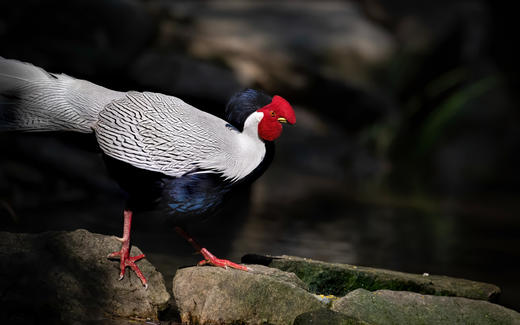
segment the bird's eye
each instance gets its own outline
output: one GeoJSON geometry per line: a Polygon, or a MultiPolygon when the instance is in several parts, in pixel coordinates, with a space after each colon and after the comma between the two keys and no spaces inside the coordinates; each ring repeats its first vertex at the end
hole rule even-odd
{"type": "Polygon", "coordinates": [[[270,114],[272,117],[275,117],[276,115],[274,111],[271,111],[270,114]]]}

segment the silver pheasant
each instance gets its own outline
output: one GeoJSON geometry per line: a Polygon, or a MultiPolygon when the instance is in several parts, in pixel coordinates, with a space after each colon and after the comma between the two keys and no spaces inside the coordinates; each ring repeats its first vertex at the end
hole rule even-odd
{"type": "MultiPolygon", "coordinates": [[[[233,185],[258,171],[266,157],[268,144],[280,136],[282,129],[281,123],[295,124],[295,114],[289,103],[279,96],[271,97],[249,89],[234,96],[228,105],[230,121],[226,121],[196,108],[176,97],[150,92],[118,92],[63,74],[53,74],[27,63],[0,58],[0,131],[70,131],[95,134],[99,146],[104,154],[113,160],[130,167],[130,171],[147,171],[161,180],[160,195],[174,213],[201,213],[218,204],[233,185]],[[186,194],[188,186],[201,189],[191,196],[186,194]],[[217,182],[201,176],[205,174],[217,175],[217,182]]],[[[145,286],[147,281],[134,262],[145,256],[129,257],[130,228],[133,209],[127,207],[124,214],[125,219],[122,250],[109,255],[120,258],[121,279],[127,266],[131,267],[139,276],[145,286]]],[[[215,257],[204,248],[200,248],[206,263],[241,268],[241,266],[215,257]]]]}

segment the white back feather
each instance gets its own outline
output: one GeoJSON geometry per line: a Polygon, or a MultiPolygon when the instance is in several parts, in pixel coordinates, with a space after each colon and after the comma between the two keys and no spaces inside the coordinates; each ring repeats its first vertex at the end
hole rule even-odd
{"type": "Polygon", "coordinates": [[[258,124],[263,116],[263,113],[254,113],[247,119],[242,133],[222,119],[197,109],[176,97],[153,93],[144,93],[130,92],[123,98],[112,102],[101,111],[95,129],[99,145],[106,154],[139,168],[163,173],[170,176],[179,177],[187,173],[208,172],[221,173],[227,180],[236,181],[246,176],[259,165],[265,155],[265,145],[258,135],[258,124]]]}
{"type": "Polygon", "coordinates": [[[124,93],[113,91],[86,81],[73,78],[63,74],[49,74],[44,70],[33,65],[14,60],[0,59],[0,130],[23,130],[36,131],[67,130],[79,132],[95,132],[101,149],[108,155],[142,169],[163,173],[170,176],[179,177],[188,173],[212,172],[221,173],[227,180],[236,181],[246,176],[259,165],[265,155],[265,145],[258,135],[258,125],[264,113],[253,113],[246,121],[242,133],[221,119],[199,110],[175,97],[154,93],[142,93],[134,92],[124,93]],[[6,97],[6,102],[2,101],[2,94],[6,97]]]}

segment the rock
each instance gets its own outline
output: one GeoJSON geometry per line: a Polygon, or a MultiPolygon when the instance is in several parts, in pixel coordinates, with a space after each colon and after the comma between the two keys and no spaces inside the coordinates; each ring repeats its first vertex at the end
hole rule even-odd
{"type": "Polygon", "coordinates": [[[183,323],[194,324],[292,324],[297,315],[326,307],[312,294],[306,290],[306,285],[293,274],[259,265],[250,265],[252,271],[247,272],[231,269],[225,269],[213,267],[191,267],[178,270],[173,281],[173,292],[183,323]]]}
{"type": "Polygon", "coordinates": [[[426,294],[463,297],[484,300],[495,301],[500,293],[500,288],[491,284],[444,276],[412,274],[382,269],[349,265],[347,264],[329,263],[296,257],[288,256],[269,256],[247,255],[242,258],[242,263],[257,263],[289,272],[293,272],[308,285],[312,292],[320,294],[332,294],[338,296],[342,296],[353,290],[361,288],[373,291],[383,289],[409,291],[426,294]]]}
{"type": "MultiPolygon", "coordinates": [[[[157,319],[159,311],[165,307],[169,299],[162,275],[145,258],[137,263],[149,282],[149,289],[144,289],[136,275],[128,269],[123,280],[119,281],[119,262],[106,259],[107,254],[120,249],[120,244],[114,237],[91,233],[85,230],[77,230],[72,232],[47,232],[39,234],[21,234],[1,232],[0,237],[0,302],[3,308],[0,314],[1,323],[11,322],[20,323],[65,323],[95,321],[118,318],[157,319]]],[[[132,247],[131,254],[136,255],[142,252],[136,247],[132,247]]]]}
{"type": "Polygon", "coordinates": [[[335,312],[331,310],[327,309],[320,309],[315,311],[311,311],[300,315],[294,320],[294,325],[317,325],[321,324],[334,325],[370,325],[369,323],[341,313],[335,312]]]}
{"type": "Polygon", "coordinates": [[[333,303],[333,310],[367,322],[371,324],[427,324],[431,325],[440,324],[520,324],[520,313],[486,301],[463,298],[426,295],[402,291],[379,290],[372,292],[362,289],[358,289],[333,303]]]}

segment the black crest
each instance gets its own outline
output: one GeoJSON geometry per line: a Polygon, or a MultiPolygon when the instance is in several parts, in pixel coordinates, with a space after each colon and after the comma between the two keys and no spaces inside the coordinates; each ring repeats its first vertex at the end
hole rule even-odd
{"type": "Polygon", "coordinates": [[[243,130],[244,123],[248,116],[262,107],[271,103],[272,97],[260,91],[252,89],[245,89],[233,95],[227,103],[225,111],[225,120],[241,131],[243,130]]]}

